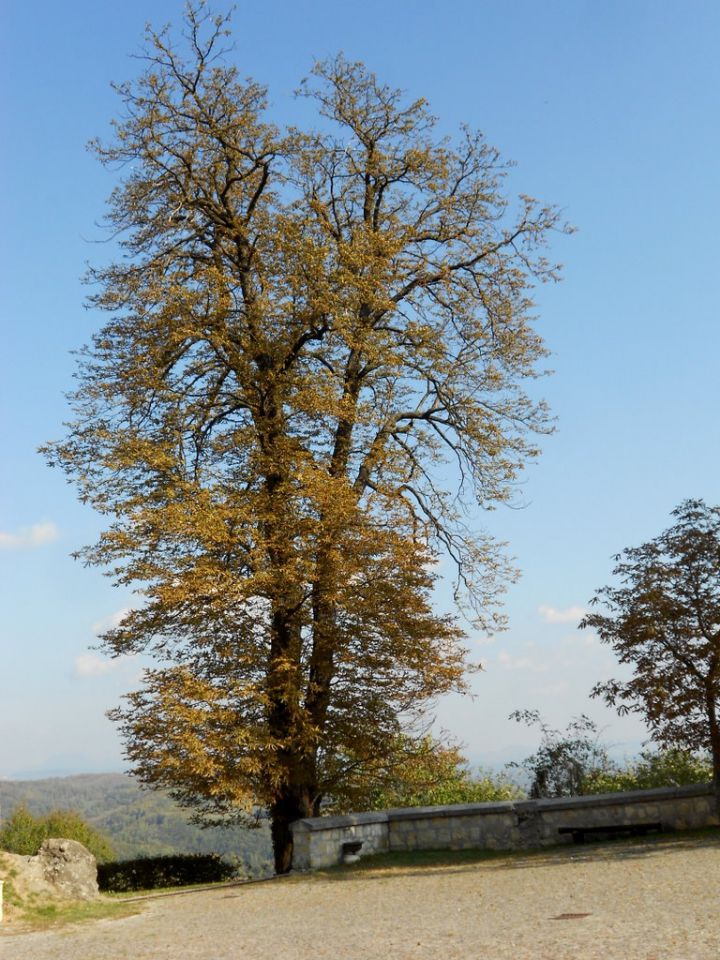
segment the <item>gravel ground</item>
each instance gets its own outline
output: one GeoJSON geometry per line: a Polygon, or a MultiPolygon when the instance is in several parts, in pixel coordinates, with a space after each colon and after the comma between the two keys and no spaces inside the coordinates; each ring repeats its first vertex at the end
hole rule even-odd
{"type": "Polygon", "coordinates": [[[718,960],[720,956],[720,842],[714,838],[578,847],[531,857],[511,857],[471,864],[363,870],[284,878],[265,883],[193,893],[147,901],[142,914],[121,920],[108,920],[42,933],[13,933],[6,928],[0,940],[1,960],[241,960],[430,960],[462,958],[493,960],[718,960]]]}

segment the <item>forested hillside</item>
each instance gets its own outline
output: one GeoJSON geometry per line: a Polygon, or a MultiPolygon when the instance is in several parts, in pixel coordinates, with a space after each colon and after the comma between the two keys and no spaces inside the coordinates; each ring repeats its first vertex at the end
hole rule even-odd
{"type": "Polygon", "coordinates": [[[0,814],[6,818],[19,803],[25,803],[33,814],[44,814],[53,809],[70,809],[79,813],[88,823],[108,836],[119,859],[170,853],[216,852],[242,861],[248,873],[256,875],[272,871],[272,860],[269,832],[264,822],[257,829],[227,828],[202,829],[188,823],[188,815],[164,793],[142,790],[134,779],[122,774],[99,774],[25,781],[0,781],[0,814]]]}

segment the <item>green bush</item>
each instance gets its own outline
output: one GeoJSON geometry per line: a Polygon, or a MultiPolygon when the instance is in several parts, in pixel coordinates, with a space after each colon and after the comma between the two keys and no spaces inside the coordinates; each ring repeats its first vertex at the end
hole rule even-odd
{"type": "Polygon", "coordinates": [[[465,765],[465,761],[457,746],[443,744],[427,736],[415,742],[402,737],[399,744],[405,748],[405,756],[401,751],[399,760],[384,773],[384,781],[369,792],[365,805],[366,809],[377,810],[398,807],[411,807],[506,801],[520,798],[522,792],[505,774],[479,770],[474,774],[465,765]]]}
{"type": "Polygon", "coordinates": [[[29,856],[36,855],[44,840],[51,838],[60,838],[74,840],[84,845],[100,863],[115,857],[111,843],[102,833],[89,826],[77,813],[67,810],[55,810],[43,816],[33,816],[25,804],[20,804],[0,827],[0,849],[12,853],[29,856]]]}
{"type": "Polygon", "coordinates": [[[358,764],[348,755],[337,775],[337,788],[323,798],[322,812],[330,815],[395,808],[507,801],[522,798],[523,792],[507,775],[483,770],[471,771],[457,744],[441,741],[430,735],[414,737],[399,732],[391,748],[387,745],[375,766],[365,758],[358,764]]]}
{"type": "Polygon", "coordinates": [[[689,751],[673,748],[660,751],[642,751],[638,760],[628,762],[625,767],[615,770],[598,771],[590,775],[585,785],[585,793],[598,793],[650,789],[658,787],[689,785],[699,783],[711,783],[713,775],[712,762],[709,756],[696,754],[689,751]]]}
{"type": "Polygon", "coordinates": [[[28,856],[35,855],[43,841],[47,836],[44,832],[41,822],[32,815],[25,804],[20,804],[14,811],[10,818],[3,823],[0,829],[0,848],[8,852],[28,856]]]}
{"type": "Polygon", "coordinates": [[[506,801],[518,799],[523,796],[523,792],[502,773],[497,774],[481,770],[475,775],[461,768],[454,775],[434,784],[425,785],[421,784],[393,786],[377,790],[371,798],[369,808],[377,810],[390,808],[447,805],[506,801]]]}
{"type": "Polygon", "coordinates": [[[101,891],[112,892],[129,892],[138,890],[212,883],[231,879],[237,875],[236,867],[224,860],[218,854],[186,854],[149,857],[99,864],[98,869],[98,884],[101,891]]]}

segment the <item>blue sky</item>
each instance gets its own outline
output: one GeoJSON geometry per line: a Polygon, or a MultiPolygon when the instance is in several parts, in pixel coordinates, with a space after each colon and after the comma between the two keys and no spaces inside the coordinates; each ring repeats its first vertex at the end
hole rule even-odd
{"type": "MultiPolygon", "coordinates": [[[[487,667],[472,683],[477,698],[440,703],[438,722],[465,743],[471,758],[497,762],[534,747],[533,736],[505,719],[515,707],[535,707],[559,727],[583,710],[605,727],[605,739],[632,753],[645,734],[634,718],[622,720],[587,698],[592,684],[616,672],[611,653],[575,628],[581,609],[610,575],[612,553],[655,536],[668,525],[670,510],[688,495],[719,503],[717,324],[719,175],[720,6],[713,2],[538,0],[366,0],[361,4],[268,0],[262,5],[239,3],[233,22],[239,70],[270,86],[272,115],[279,121],[299,118],[304,107],[291,94],[314,60],[342,50],[412,96],[426,96],[447,133],[463,122],[481,129],[506,158],[516,160],[507,188],[560,205],[579,232],[555,241],[552,253],[566,265],[563,284],[538,290],[538,329],[551,349],[554,373],[540,385],[557,418],[557,431],[518,489],[518,509],[501,508],[482,519],[516,559],[523,578],[507,592],[508,631],[492,640],[473,636],[473,652],[487,667]]],[[[29,7],[8,5],[0,38],[3,138],[0,255],[0,425],[4,463],[0,476],[0,776],[43,770],[81,771],[123,769],[120,743],[104,712],[139,681],[138,661],[110,665],[89,649],[98,630],[133,601],[95,570],[87,570],[68,556],[99,530],[97,519],[35,452],[39,444],[59,436],[74,367],[70,352],[88,340],[100,319],[82,307],[84,264],[113,254],[96,225],[114,180],[83,147],[92,136],[105,136],[120,106],[109,84],[133,76],[145,21],[180,20],[181,3],[130,0],[122,5],[40,0],[29,7]]]]}

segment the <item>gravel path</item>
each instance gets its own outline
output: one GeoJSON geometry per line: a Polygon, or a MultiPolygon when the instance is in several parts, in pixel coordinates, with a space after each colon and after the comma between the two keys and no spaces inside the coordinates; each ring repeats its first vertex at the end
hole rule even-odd
{"type": "Polygon", "coordinates": [[[401,868],[284,878],[270,882],[148,901],[141,915],[41,933],[12,934],[6,929],[0,940],[1,960],[241,960],[424,960],[480,958],[492,960],[719,960],[720,954],[720,841],[696,839],[574,848],[526,858],[513,857],[448,867],[401,868]],[[587,914],[561,919],[562,914],[587,914]]]}

